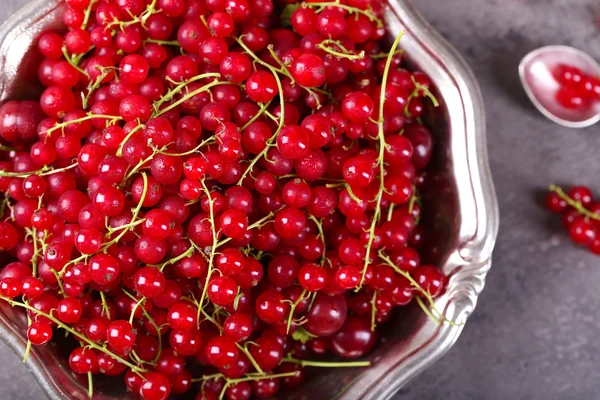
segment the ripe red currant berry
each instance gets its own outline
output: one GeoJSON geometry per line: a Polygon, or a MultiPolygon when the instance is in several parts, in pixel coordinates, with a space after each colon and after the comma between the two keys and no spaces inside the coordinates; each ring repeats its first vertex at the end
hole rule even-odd
{"type": "Polygon", "coordinates": [[[252,332],[252,321],[246,314],[238,313],[234,313],[227,317],[225,321],[223,326],[224,334],[232,339],[237,342],[242,342],[248,339],[252,332]]]}
{"type": "Polygon", "coordinates": [[[226,368],[234,364],[238,357],[239,350],[238,349],[235,341],[227,336],[217,336],[209,341],[206,347],[207,358],[214,367],[221,368],[226,368]]]}
{"type": "Polygon", "coordinates": [[[101,232],[94,228],[82,228],[75,234],[74,243],[76,248],[83,254],[93,254],[99,251],[102,245],[103,241],[103,236],[101,232]]]}
{"type": "Polygon", "coordinates": [[[372,115],[374,110],[374,104],[372,98],[364,92],[359,91],[348,94],[344,99],[342,103],[342,110],[346,118],[351,121],[357,123],[362,123],[367,122],[372,115]]]}
{"type": "Polygon", "coordinates": [[[245,262],[245,257],[243,253],[239,250],[234,248],[228,248],[221,251],[221,253],[217,256],[216,261],[216,265],[220,272],[226,275],[231,276],[237,275],[242,272],[245,262]]]}
{"type": "Polygon", "coordinates": [[[590,103],[586,97],[584,92],[579,88],[573,87],[562,87],[557,90],[555,95],[556,101],[562,106],[568,109],[582,109],[588,107],[590,103]]]}
{"type": "Polygon", "coordinates": [[[446,280],[444,276],[441,271],[437,268],[433,266],[425,266],[420,267],[412,274],[414,279],[425,292],[430,294],[434,298],[438,296],[443,292],[445,285],[446,280]]]}
{"type": "Polygon", "coordinates": [[[546,208],[553,212],[558,213],[562,213],[567,210],[568,204],[566,200],[561,197],[558,193],[554,192],[550,192],[547,196],[545,202],[546,208]]]}
{"type": "Polygon", "coordinates": [[[256,301],[256,314],[261,320],[269,324],[272,324],[282,320],[289,315],[289,306],[282,294],[273,290],[267,290],[259,295],[256,301]]]}
{"type": "Polygon", "coordinates": [[[368,318],[360,318],[352,316],[348,318],[344,325],[331,339],[331,350],[340,357],[351,359],[358,358],[363,356],[370,352],[374,345],[376,340],[376,333],[371,330],[370,325],[371,323],[368,318]]]}
{"type": "Polygon", "coordinates": [[[24,193],[27,197],[33,198],[37,198],[45,193],[48,187],[46,180],[42,177],[38,175],[31,175],[23,180],[22,188],[24,193]]]}
{"type": "Polygon", "coordinates": [[[66,297],[68,298],[61,299],[58,304],[58,318],[63,322],[69,324],[73,324],[79,321],[82,316],[83,310],[81,303],[78,299],[71,297],[66,297]]]}
{"type": "Polygon", "coordinates": [[[21,283],[18,279],[10,277],[6,277],[0,280],[0,294],[4,297],[9,298],[13,298],[17,296],[21,293],[21,283]]]}
{"type": "Polygon", "coordinates": [[[574,220],[569,229],[569,234],[571,238],[575,243],[583,245],[588,245],[593,242],[597,235],[597,229],[593,222],[585,219],[586,218],[579,217],[574,220]]]}
{"type": "Polygon", "coordinates": [[[135,288],[142,296],[149,298],[160,296],[165,288],[166,280],[162,272],[157,267],[145,267],[137,270],[134,275],[133,279],[135,288]]]}
{"type": "Polygon", "coordinates": [[[298,57],[292,65],[290,71],[294,79],[302,86],[309,88],[321,86],[326,82],[327,78],[324,61],[317,55],[312,53],[304,53],[298,57]]]}
{"type": "Polygon", "coordinates": [[[119,214],[123,210],[125,203],[125,198],[123,193],[117,188],[110,186],[102,186],[96,190],[96,191],[93,195],[92,201],[97,211],[104,216],[113,217],[119,214]]]}
{"type": "Polygon", "coordinates": [[[255,341],[256,345],[251,347],[250,352],[259,366],[264,370],[269,370],[273,369],[279,365],[283,357],[284,353],[283,347],[276,338],[270,337],[266,335],[263,335],[255,341]]]}
{"type": "Polygon", "coordinates": [[[570,65],[564,64],[558,64],[552,69],[552,74],[559,84],[566,86],[575,86],[579,84],[582,80],[584,75],[580,69],[576,67],[570,65]]]}
{"type": "Polygon", "coordinates": [[[93,281],[100,285],[109,285],[114,282],[119,278],[120,267],[118,261],[112,256],[108,254],[97,254],[90,259],[89,264],[89,268],[91,273],[91,277],[93,281]]]}
{"type": "Polygon", "coordinates": [[[246,92],[249,98],[254,101],[260,103],[267,103],[274,99],[274,97],[278,95],[278,88],[276,80],[271,72],[261,71],[256,71],[247,79],[246,86],[246,92]]]}
{"type": "Polygon", "coordinates": [[[92,349],[81,347],[72,351],[69,357],[69,365],[74,372],[80,374],[86,374],[92,371],[96,368],[97,364],[97,358],[95,353],[92,349]]]}
{"type": "Polygon", "coordinates": [[[118,320],[113,322],[108,326],[107,331],[107,339],[110,346],[114,349],[120,352],[125,352],[133,348],[135,342],[136,336],[135,332],[131,324],[124,320],[118,320]]]}
{"type": "Polygon", "coordinates": [[[277,136],[277,148],[283,157],[292,160],[298,159],[303,157],[308,153],[310,145],[310,135],[308,129],[295,125],[290,125],[283,128],[277,136]]]}
{"type": "Polygon", "coordinates": [[[129,54],[122,59],[119,65],[119,77],[125,82],[133,84],[140,84],[146,79],[148,75],[149,67],[148,63],[145,58],[137,54],[129,54]]]}
{"type": "Polygon", "coordinates": [[[144,223],[142,225],[142,229],[145,235],[154,240],[162,240],[167,238],[171,233],[175,225],[171,214],[164,210],[160,209],[153,209],[146,214],[144,223]]]}
{"type": "Polygon", "coordinates": [[[291,239],[299,236],[304,230],[306,226],[306,216],[302,211],[290,208],[285,208],[277,213],[275,217],[275,231],[283,238],[291,239]]]}
{"type": "Polygon", "coordinates": [[[166,400],[169,396],[171,392],[171,384],[168,378],[163,374],[156,372],[148,372],[144,374],[144,379],[139,389],[139,394],[143,400],[166,400]]]}
{"type": "Polygon", "coordinates": [[[238,286],[236,282],[230,277],[221,276],[212,279],[208,285],[208,289],[207,294],[209,299],[214,303],[221,306],[226,306],[232,304],[236,298],[238,286]]]}
{"type": "Polygon", "coordinates": [[[356,288],[360,282],[361,278],[361,271],[355,266],[351,265],[347,265],[336,271],[335,279],[338,285],[343,288],[348,290],[356,288]]]}
{"type": "Polygon", "coordinates": [[[303,288],[311,292],[316,292],[321,290],[325,288],[327,284],[327,272],[324,268],[319,266],[315,264],[307,264],[302,266],[299,272],[298,277],[298,281],[303,288]]]}
{"type": "Polygon", "coordinates": [[[22,293],[24,297],[30,300],[40,297],[43,293],[44,287],[43,283],[38,279],[34,277],[31,276],[23,278],[21,282],[21,287],[22,293]]]}
{"type": "Polygon", "coordinates": [[[170,327],[175,330],[182,331],[188,331],[196,328],[197,320],[197,309],[191,303],[187,302],[179,302],[171,307],[168,312],[167,321],[170,327]]]}
{"type": "Polygon", "coordinates": [[[47,343],[51,340],[53,334],[51,325],[49,323],[38,321],[34,321],[36,322],[32,322],[27,331],[27,337],[29,341],[33,344],[38,346],[43,345],[47,343]]]}
{"type": "Polygon", "coordinates": [[[591,191],[588,187],[584,186],[575,186],[570,189],[566,194],[575,201],[580,202],[583,207],[588,207],[592,204],[593,200],[593,196],[591,191]]]}
{"type": "Polygon", "coordinates": [[[239,210],[235,209],[229,209],[222,213],[219,221],[221,229],[225,235],[231,238],[237,239],[243,237],[246,232],[248,228],[248,222],[247,217],[245,213],[239,210]]]}

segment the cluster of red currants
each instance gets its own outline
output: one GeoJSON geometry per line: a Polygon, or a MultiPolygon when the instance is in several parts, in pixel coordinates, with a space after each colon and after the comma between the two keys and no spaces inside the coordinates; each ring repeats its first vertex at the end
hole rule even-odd
{"type": "Polygon", "coordinates": [[[553,212],[562,214],[562,223],[572,240],[579,245],[588,247],[592,253],[600,255],[600,203],[593,201],[593,196],[591,190],[585,186],[580,186],[572,187],[569,191],[565,192],[560,188],[552,185],[551,190],[546,199],[546,207],[553,212]]]}
{"type": "Polygon", "coordinates": [[[444,289],[446,278],[435,266],[421,265],[419,252],[425,245],[419,194],[433,150],[432,134],[420,119],[428,102],[436,104],[426,74],[405,70],[398,38],[391,47],[384,45],[383,5],[377,0],[286,1],[274,0],[66,0],[63,19],[68,31],[42,33],[37,44],[43,57],[37,76],[45,88],[38,101],[9,101],[0,108],[0,189],[7,194],[0,202],[0,299],[27,311],[29,344],[45,345],[59,328],[68,332],[75,346],[68,359],[73,372],[88,375],[91,393],[94,375],[123,376],[128,389],[146,400],[158,400],[196,390],[198,399],[267,397],[304,382],[307,367],[369,366],[368,361],[328,361],[327,354],[352,359],[367,355],[376,343],[376,326],[390,319],[393,308],[415,302],[428,310],[444,289]]]}
{"type": "Polygon", "coordinates": [[[600,101],[600,79],[597,77],[593,77],[586,74],[577,67],[565,64],[558,64],[552,71],[553,76],[560,86],[556,93],[556,99],[559,104],[568,109],[587,109],[594,103],[600,101]]]}

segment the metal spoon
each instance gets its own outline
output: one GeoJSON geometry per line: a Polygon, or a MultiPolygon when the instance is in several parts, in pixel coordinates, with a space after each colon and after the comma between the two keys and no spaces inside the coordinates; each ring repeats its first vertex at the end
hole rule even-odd
{"type": "Polygon", "coordinates": [[[549,119],[561,125],[572,128],[582,128],[590,126],[600,121],[600,102],[595,102],[587,108],[574,110],[563,107],[556,101],[555,94],[559,87],[558,83],[553,77],[551,71],[557,64],[567,64],[577,67],[583,72],[592,76],[600,76],[600,66],[594,59],[584,52],[568,46],[546,46],[533,51],[525,56],[519,66],[519,72],[522,84],[527,94],[537,109],[549,119]]]}

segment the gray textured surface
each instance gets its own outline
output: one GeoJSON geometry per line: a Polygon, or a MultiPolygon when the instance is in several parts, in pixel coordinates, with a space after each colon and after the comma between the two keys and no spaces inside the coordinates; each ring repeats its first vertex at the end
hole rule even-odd
{"type": "MultiPolygon", "coordinates": [[[[600,4],[594,0],[415,0],[427,18],[469,61],[480,81],[487,107],[490,157],[500,203],[501,227],[492,270],[479,305],[455,347],[440,361],[410,384],[397,396],[397,400],[419,399],[474,400],[511,400],[597,399],[600,386],[600,322],[595,313],[600,307],[598,258],[572,246],[560,228],[560,223],[539,206],[540,196],[548,183],[584,183],[598,189],[600,185],[596,173],[600,168],[598,127],[575,131],[553,125],[535,112],[519,86],[516,68],[520,57],[536,47],[547,44],[571,44],[600,59],[600,35],[595,16],[600,4]]],[[[42,395],[23,365],[7,348],[0,346],[0,399],[41,399],[42,395]]],[[[1,0],[0,20],[4,20],[28,0],[1,0]]]]}

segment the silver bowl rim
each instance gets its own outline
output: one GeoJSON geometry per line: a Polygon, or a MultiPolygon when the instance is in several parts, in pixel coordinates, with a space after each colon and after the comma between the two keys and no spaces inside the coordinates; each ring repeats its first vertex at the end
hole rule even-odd
{"type": "MultiPolygon", "coordinates": [[[[459,207],[466,203],[475,216],[467,224],[462,218],[460,241],[456,249],[447,260],[444,271],[452,273],[447,293],[435,303],[453,320],[462,323],[458,325],[443,324],[439,326],[432,321],[426,321],[420,330],[426,333],[423,343],[413,345],[415,351],[398,361],[395,366],[376,379],[377,390],[367,391],[362,388],[363,399],[370,400],[390,398],[400,388],[446,353],[458,338],[468,317],[474,311],[479,295],[484,288],[486,276],[491,266],[492,251],[497,237],[499,222],[499,211],[487,155],[485,113],[481,92],[475,76],[465,61],[451,45],[436,32],[416,9],[412,0],[389,0],[389,9],[399,17],[405,30],[416,39],[411,44],[422,51],[425,46],[432,61],[444,69],[445,78],[451,80],[460,99],[463,112],[461,124],[464,130],[461,144],[465,159],[453,159],[453,166],[466,171],[467,177],[454,177],[454,184],[464,189],[458,192],[459,207]],[[428,42],[424,47],[423,38],[428,42]]],[[[19,26],[24,19],[41,18],[56,6],[57,0],[34,0],[17,12],[0,26],[0,47],[6,40],[19,34],[19,26]]],[[[69,398],[68,391],[55,385],[34,348],[26,364],[50,399],[69,398]]],[[[25,342],[4,315],[0,312],[0,338],[16,353],[22,356],[25,350],[25,342]]],[[[339,395],[339,399],[354,399],[351,389],[339,395]]]]}

